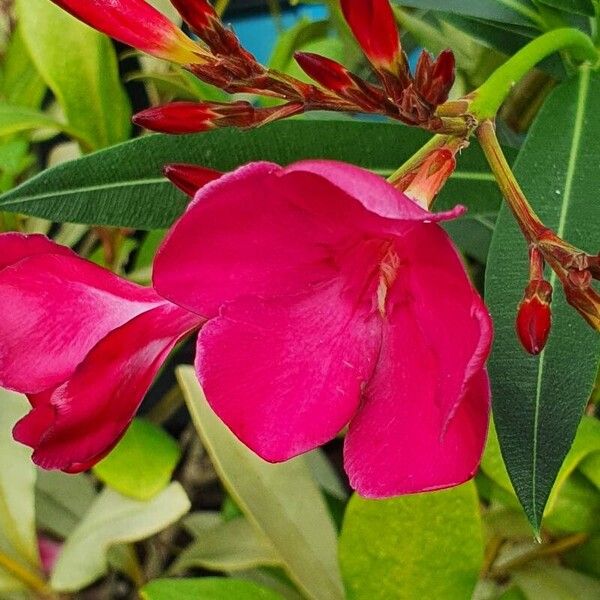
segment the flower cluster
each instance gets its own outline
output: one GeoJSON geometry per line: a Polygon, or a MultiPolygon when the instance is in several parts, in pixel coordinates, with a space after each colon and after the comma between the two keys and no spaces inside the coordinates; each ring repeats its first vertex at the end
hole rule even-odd
{"type": "Polygon", "coordinates": [[[466,118],[441,116],[436,111],[446,101],[454,80],[454,56],[450,50],[443,51],[434,61],[426,51],[422,54],[414,75],[410,71],[406,56],[402,48],[389,0],[372,0],[365,2],[342,0],[341,7],[350,27],[372,65],[380,83],[373,84],[350,72],[341,64],[324,57],[308,53],[297,53],[296,58],[300,66],[318,85],[309,84],[261,65],[240,43],[234,33],[223,24],[208,0],[171,0],[175,7],[200,41],[196,42],[187,37],[172,23],[143,0],[52,0],[57,4],[87,23],[110,36],[149,54],[181,64],[200,79],[229,93],[249,93],[281,99],[280,105],[260,109],[245,101],[226,103],[204,102],[176,102],[144,111],[135,116],[135,122],[151,130],[172,133],[193,133],[224,126],[253,127],[312,110],[363,112],[383,115],[437,132],[464,133],[470,128],[466,118]]]}
{"type": "Polygon", "coordinates": [[[33,410],[16,425],[15,438],[34,448],[33,460],[42,467],[73,472],[87,469],[111,449],[128,426],[159,368],[177,342],[198,328],[196,370],[211,407],[242,442],[267,461],[283,461],[332,440],[346,425],[345,466],[354,488],[367,497],[383,497],[456,485],[471,477],[478,466],[487,433],[490,391],[485,365],[491,342],[491,323],[486,308],[471,284],[456,249],[437,222],[461,215],[461,206],[448,213],[430,213],[380,177],[351,165],[325,161],[304,161],[287,167],[255,162],[227,175],[187,166],[170,166],[166,172],[190,195],[200,186],[186,212],[169,232],[155,259],[153,289],[138,287],[40,236],[0,235],[0,385],[28,394],[33,410]]]}

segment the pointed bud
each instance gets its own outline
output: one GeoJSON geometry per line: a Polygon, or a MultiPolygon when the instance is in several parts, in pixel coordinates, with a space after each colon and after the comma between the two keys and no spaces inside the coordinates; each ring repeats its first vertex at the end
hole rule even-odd
{"type": "Polygon", "coordinates": [[[523,299],[519,306],[517,315],[516,328],[521,343],[527,352],[533,355],[539,354],[544,348],[547,342],[551,328],[552,318],[551,309],[552,287],[550,283],[542,279],[530,281],[528,285],[523,299]]]}
{"type": "Polygon", "coordinates": [[[51,0],[56,4],[83,22],[115,39],[151,55],[181,64],[191,64],[201,62],[203,50],[162,14],[143,0],[51,0]]]}
{"type": "Polygon", "coordinates": [[[187,195],[191,197],[195,196],[196,192],[207,184],[223,176],[222,172],[196,165],[184,164],[167,164],[163,170],[163,174],[178,188],[187,195]]]}
{"type": "Polygon", "coordinates": [[[433,106],[437,106],[444,103],[447,100],[455,79],[455,59],[452,50],[445,50],[433,62],[428,52],[423,51],[418,62],[415,74],[415,89],[423,99],[433,106]]]}
{"type": "Polygon", "coordinates": [[[446,148],[441,148],[432,152],[414,169],[408,173],[401,179],[392,183],[396,188],[402,191],[409,197],[428,210],[444,185],[456,168],[456,161],[453,150],[446,148]]]}
{"type": "Polygon", "coordinates": [[[219,127],[231,127],[248,128],[266,124],[276,120],[299,114],[304,110],[304,105],[300,103],[289,103],[273,107],[257,109],[245,100],[229,103],[207,102],[203,103],[191,102],[175,102],[161,106],[150,108],[135,115],[133,119],[134,123],[147,129],[158,132],[176,134],[184,134],[204,132],[219,127]]]}
{"type": "Polygon", "coordinates": [[[212,5],[208,0],[171,0],[171,3],[181,16],[184,21],[195,31],[200,32],[211,26],[211,21],[220,21],[219,17],[212,5]]]}
{"type": "Polygon", "coordinates": [[[401,49],[399,35],[389,0],[341,0],[341,8],[349,26],[368,59],[376,68],[386,70],[393,73],[397,73],[401,63],[401,49]]]}

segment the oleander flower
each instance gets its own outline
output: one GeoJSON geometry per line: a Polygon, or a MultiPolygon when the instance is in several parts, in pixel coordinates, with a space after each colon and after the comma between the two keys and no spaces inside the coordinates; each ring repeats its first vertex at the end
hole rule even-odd
{"type": "Polygon", "coordinates": [[[109,452],[126,430],[154,377],[171,350],[180,339],[203,322],[198,316],[166,301],[152,290],[129,282],[39,235],[0,234],[0,311],[3,317],[0,323],[0,386],[27,394],[32,406],[32,411],[15,426],[14,435],[17,440],[34,448],[33,461],[41,467],[72,472],[86,470],[109,452]]]}
{"type": "Polygon", "coordinates": [[[462,207],[447,213],[431,214],[376,175],[350,165],[325,161],[304,161],[284,168],[270,163],[251,163],[202,187],[187,210],[168,235],[155,260],[154,287],[161,296],[206,320],[198,336],[196,368],[211,408],[243,443],[268,462],[284,461],[327,442],[348,426],[345,444],[345,464],[352,486],[365,497],[383,497],[453,486],[471,478],[479,463],[487,433],[490,393],[485,364],[491,344],[491,321],[485,306],[471,284],[455,247],[437,222],[461,215],[462,207]]]}

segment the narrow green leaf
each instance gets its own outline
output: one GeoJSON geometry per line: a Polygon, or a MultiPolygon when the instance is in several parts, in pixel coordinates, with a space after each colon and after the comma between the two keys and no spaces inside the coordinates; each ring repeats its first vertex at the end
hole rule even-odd
{"type": "Polygon", "coordinates": [[[149,583],[140,590],[141,600],[282,600],[280,596],[274,592],[250,582],[232,579],[214,578],[202,578],[198,579],[168,580],[170,579],[155,580],[149,583]]]}
{"type": "Polygon", "coordinates": [[[397,0],[399,5],[404,6],[452,13],[519,25],[532,25],[538,23],[538,16],[534,6],[529,0],[454,0],[450,3],[446,0],[397,0]]]}
{"type": "Polygon", "coordinates": [[[213,571],[232,572],[266,566],[280,566],[281,562],[271,542],[244,517],[238,517],[227,522],[221,521],[217,524],[208,522],[204,529],[200,529],[196,520],[195,533],[197,539],[188,546],[179,556],[171,569],[173,573],[180,574],[191,568],[202,568],[213,571]]]}
{"type": "MultiPolygon", "coordinates": [[[[58,221],[133,227],[141,229],[156,229],[169,227],[185,207],[189,200],[161,176],[162,167],[169,162],[191,162],[227,172],[253,160],[266,160],[286,164],[306,158],[322,158],[342,160],[373,170],[385,176],[389,175],[425,143],[429,136],[422,131],[392,123],[372,123],[345,121],[296,120],[280,122],[255,130],[241,133],[237,130],[230,129],[183,137],[160,135],[146,136],[50,169],[0,197],[0,210],[22,213],[58,221]]],[[[440,210],[459,203],[469,206],[471,214],[498,210],[501,198],[479,147],[474,144],[461,154],[459,167],[437,201],[436,209],[440,210]]]]}
{"type": "Polygon", "coordinates": [[[190,503],[182,487],[177,483],[173,483],[149,502],[141,502],[129,499],[109,489],[105,489],[97,498],[87,514],[67,539],[52,574],[51,585],[55,591],[75,591],[87,586],[105,573],[107,568],[106,555],[110,547],[116,544],[135,542],[149,537],[161,531],[178,520],[190,510],[190,503]]]}
{"type": "Polygon", "coordinates": [[[554,565],[541,563],[532,565],[512,574],[514,580],[523,591],[527,600],[596,600],[600,595],[600,581],[579,573],[554,565]]]}
{"type": "Polygon", "coordinates": [[[336,556],[336,532],[323,499],[302,457],[280,464],[267,464],[238,441],[213,412],[205,398],[192,367],[179,367],[176,373],[194,423],[220,477],[230,494],[252,524],[269,539],[293,581],[311,598],[339,600],[343,597],[343,589],[336,556]]]}
{"type": "Polygon", "coordinates": [[[595,16],[595,10],[593,0],[537,0],[542,4],[568,12],[585,16],[595,16]]]}
{"type": "Polygon", "coordinates": [[[478,500],[474,484],[470,483],[452,489],[385,500],[365,500],[355,494],[348,505],[340,539],[339,555],[349,600],[421,600],[425,598],[471,598],[483,560],[483,539],[478,500]]]}
{"type": "Polygon", "coordinates": [[[34,499],[34,489],[36,476],[35,469],[31,461],[29,449],[14,441],[12,434],[12,429],[18,420],[28,412],[29,404],[24,396],[0,389],[0,551],[7,553],[16,560],[35,568],[39,567],[39,562],[35,524],[34,499]]]}
{"type": "MultiPolygon", "coordinates": [[[[567,303],[556,276],[552,273],[550,280],[555,289],[553,301],[553,327],[546,349],[537,357],[527,356],[517,340],[514,323],[517,307],[528,279],[527,247],[519,230],[507,208],[502,207],[491,246],[486,279],[486,298],[494,319],[496,335],[490,366],[494,403],[494,415],[503,455],[517,494],[534,528],[539,529],[544,508],[557,474],[573,440],[596,377],[600,348],[600,338],[567,303]]],[[[597,225],[600,221],[600,203],[590,202],[590,194],[600,187],[600,171],[597,160],[600,149],[600,124],[593,110],[600,91],[600,76],[583,69],[576,78],[559,86],[547,100],[529,134],[515,165],[515,172],[532,204],[544,222],[562,237],[579,247],[594,251],[597,240],[597,225]]]]}
{"type": "Polygon", "coordinates": [[[57,6],[50,0],[17,0],[17,9],[25,42],[37,70],[55,95],[65,114],[67,122],[75,130],[83,132],[92,148],[101,148],[127,139],[131,129],[130,119],[131,111],[128,98],[120,82],[117,58],[111,41],[103,35],[83,24],[57,6]]]}
{"type": "Polygon", "coordinates": [[[139,500],[148,500],[166,487],[181,456],[181,452],[177,442],[161,428],[143,419],[135,419],[125,435],[111,453],[94,467],[94,474],[103,482],[123,495],[139,500]]]}

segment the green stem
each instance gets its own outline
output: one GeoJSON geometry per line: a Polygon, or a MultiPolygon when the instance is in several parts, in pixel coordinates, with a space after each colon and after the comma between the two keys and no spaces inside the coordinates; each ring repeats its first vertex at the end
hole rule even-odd
{"type": "Polygon", "coordinates": [[[443,147],[448,140],[448,136],[444,135],[434,135],[428,142],[393,173],[388,177],[388,181],[393,185],[399,181],[417,166],[433,151],[443,147]]]}
{"type": "Polygon", "coordinates": [[[35,573],[24,567],[4,553],[0,552],[0,567],[17,579],[38,595],[45,598],[55,598],[54,594],[46,582],[35,573]]]}
{"type": "Polygon", "coordinates": [[[525,46],[498,69],[492,75],[473,95],[474,99],[470,107],[470,113],[479,120],[493,119],[514,85],[521,79],[542,60],[555,52],[565,49],[576,51],[577,58],[595,63],[599,61],[600,55],[589,36],[578,30],[571,28],[561,28],[549,32],[540,36],[525,46]]]}
{"type": "Polygon", "coordinates": [[[508,163],[496,136],[493,120],[486,120],[478,127],[477,136],[483,151],[505,199],[512,211],[525,237],[530,243],[536,242],[547,229],[536,214],[518,183],[508,163]]]}

